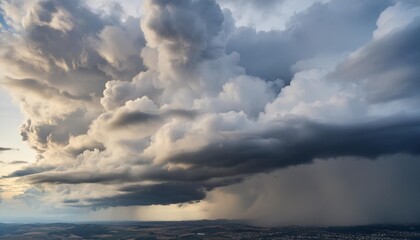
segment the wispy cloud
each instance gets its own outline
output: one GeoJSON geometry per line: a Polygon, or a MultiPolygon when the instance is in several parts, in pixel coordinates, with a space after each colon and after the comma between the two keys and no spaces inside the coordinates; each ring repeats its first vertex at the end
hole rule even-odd
{"type": "Polygon", "coordinates": [[[19,151],[19,149],[15,148],[4,147],[0,147],[0,153],[6,151],[19,151]]]}

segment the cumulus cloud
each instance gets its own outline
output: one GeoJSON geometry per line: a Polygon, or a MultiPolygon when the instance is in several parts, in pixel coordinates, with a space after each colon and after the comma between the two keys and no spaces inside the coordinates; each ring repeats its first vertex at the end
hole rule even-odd
{"type": "MultiPolygon", "coordinates": [[[[22,12],[16,10],[24,3],[17,1],[6,1],[0,5],[6,14],[5,20],[15,31],[1,31],[0,67],[3,71],[2,83],[15,97],[27,119],[21,128],[21,135],[38,153],[39,161],[7,175],[7,179],[18,179],[33,187],[15,199],[37,198],[52,206],[90,207],[97,209],[104,207],[181,204],[204,200],[218,189],[240,183],[259,173],[269,173],[279,169],[311,163],[316,159],[340,158],[349,156],[373,160],[394,154],[419,155],[420,141],[417,81],[418,75],[418,23],[417,12],[403,4],[418,6],[413,2],[407,3],[387,1],[376,2],[339,0],[316,3],[290,18],[284,30],[258,31],[250,27],[235,27],[235,19],[214,0],[146,1],[142,18],[122,17],[118,13],[94,12],[80,1],[48,0],[25,5],[22,12]],[[406,12],[410,15],[397,24],[389,24],[389,19],[406,12]]],[[[260,6],[266,8],[276,3],[266,2],[260,6]]]]}
{"type": "Polygon", "coordinates": [[[241,57],[239,64],[245,68],[248,74],[260,77],[267,80],[283,79],[289,82],[295,72],[291,67],[298,61],[321,55],[325,57],[329,55],[347,51],[353,51],[362,44],[366,43],[370,40],[372,32],[376,26],[376,21],[380,14],[390,3],[386,1],[375,2],[357,1],[350,2],[338,0],[324,3],[320,2],[312,5],[305,11],[300,12],[291,18],[285,30],[257,31],[251,27],[241,27],[235,30],[229,37],[226,48],[228,52],[239,52],[241,57]],[[355,20],[354,15],[360,16],[355,20]]]}
{"type": "Polygon", "coordinates": [[[266,1],[248,0],[239,0],[235,1],[231,0],[218,0],[217,2],[224,8],[228,9],[235,20],[235,26],[250,27],[254,28],[258,31],[282,30],[286,28],[287,23],[294,15],[305,11],[314,4],[320,2],[328,2],[328,0],[303,0],[298,2],[291,0],[280,0],[274,1],[270,0],[266,1]]]}
{"type": "MultiPolygon", "coordinates": [[[[389,101],[402,98],[411,97],[418,95],[418,77],[420,74],[417,65],[420,59],[417,53],[419,51],[417,43],[420,39],[419,31],[420,27],[420,20],[417,18],[403,29],[396,29],[389,33],[377,38],[357,51],[348,59],[339,65],[336,71],[331,75],[335,78],[354,82],[359,81],[358,84],[363,86],[368,93],[367,100],[378,102],[389,101]]],[[[420,11],[417,15],[420,16],[420,11]]]]}

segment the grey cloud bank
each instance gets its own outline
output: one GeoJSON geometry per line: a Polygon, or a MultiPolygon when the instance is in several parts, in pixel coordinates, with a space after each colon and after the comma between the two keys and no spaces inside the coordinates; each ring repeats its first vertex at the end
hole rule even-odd
{"type": "MultiPolygon", "coordinates": [[[[236,27],[231,11],[219,6],[235,6],[228,1],[217,2],[212,0],[146,1],[142,18],[127,17],[120,11],[109,13],[92,10],[81,1],[52,0],[23,2],[7,0],[0,4],[5,22],[13,29],[0,31],[0,68],[4,74],[0,82],[19,101],[26,120],[21,129],[22,138],[37,151],[39,160],[5,176],[28,184],[28,190],[15,199],[35,199],[58,208],[74,207],[99,209],[113,207],[182,204],[196,204],[235,186],[243,186],[229,194],[240,195],[249,182],[261,173],[287,174],[290,167],[313,163],[315,159],[354,158],[379,161],[388,156],[407,156],[416,159],[420,153],[419,69],[419,31],[420,4],[414,1],[351,1],[337,0],[314,2],[310,7],[289,19],[284,30],[258,31],[251,27],[236,27]]],[[[357,224],[357,219],[367,219],[366,223],[381,223],[380,212],[387,216],[383,221],[390,221],[398,212],[389,213],[389,206],[383,205],[373,218],[355,217],[349,222],[357,224]]],[[[287,3],[288,1],[249,2],[257,7],[256,11],[287,3]]],[[[419,210],[414,210],[405,218],[398,216],[398,221],[418,221],[419,210]]],[[[258,207],[250,203],[248,218],[261,217],[258,207]]],[[[286,186],[280,183],[284,192],[292,192],[296,185],[292,182],[286,186]]],[[[277,182],[267,177],[267,185],[275,192],[277,182]]],[[[404,194],[420,201],[420,197],[413,191],[404,194]]],[[[314,223],[313,211],[306,216],[314,223]]],[[[336,201],[340,201],[342,192],[337,191],[336,201]]],[[[339,218],[333,214],[325,214],[332,219],[339,218]]],[[[396,199],[392,205],[404,204],[396,199]]],[[[296,217],[303,224],[302,217],[296,217]]]]}

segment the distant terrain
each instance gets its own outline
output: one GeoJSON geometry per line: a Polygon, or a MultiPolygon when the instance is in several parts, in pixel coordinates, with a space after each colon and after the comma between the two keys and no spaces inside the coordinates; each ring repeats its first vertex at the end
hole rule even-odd
{"type": "Polygon", "coordinates": [[[219,221],[194,221],[172,222],[150,222],[82,223],[78,224],[74,223],[29,224],[0,224],[0,239],[20,240],[51,239],[124,239],[128,240],[143,239],[251,239],[379,239],[383,240],[390,239],[420,239],[420,225],[379,225],[347,227],[277,227],[268,228],[251,226],[247,224],[238,222],[217,220],[219,221]]]}

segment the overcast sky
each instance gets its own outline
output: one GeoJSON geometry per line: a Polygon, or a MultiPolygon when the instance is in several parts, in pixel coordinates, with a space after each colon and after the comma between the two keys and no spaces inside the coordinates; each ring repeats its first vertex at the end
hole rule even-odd
{"type": "Polygon", "coordinates": [[[261,225],[340,225],[386,223],[420,223],[420,67],[420,1],[411,0],[387,0],[375,1],[353,0],[280,0],[276,1],[208,0],[89,1],[89,5],[80,0],[2,0],[0,7],[0,221],[149,220],[184,220],[209,218],[250,219],[261,225]]]}

